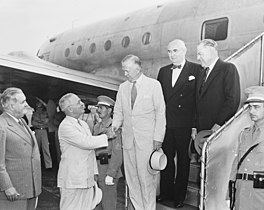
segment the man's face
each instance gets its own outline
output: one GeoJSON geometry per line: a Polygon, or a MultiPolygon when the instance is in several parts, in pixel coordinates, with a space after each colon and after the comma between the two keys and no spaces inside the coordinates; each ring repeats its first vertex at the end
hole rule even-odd
{"type": "Polygon", "coordinates": [[[264,105],[263,103],[259,103],[253,102],[255,103],[251,102],[253,103],[249,103],[249,114],[252,121],[255,122],[255,123],[260,121],[264,119],[264,105]]]}
{"type": "Polygon", "coordinates": [[[182,63],[185,59],[186,50],[181,46],[180,45],[180,44],[175,43],[171,43],[170,45],[169,43],[167,50],[169,58],[172,62],[173,64],[178,65],[182,63]]]}
{"type": "Polygon", "coordinates": [[[11,107],[12,107],[11,109],[13,113],[12,114],[19,119],[23,117],[27,112],[28,104],[27,104],[25,95],[23,93],[19,93],[14,97],[18,100],[15,103],[11,101],[11,107]]]}
{"type": "Polygon", "coordinates": [[[137,64],[132,60],[126,60],[126,61],[122,63],[122,69],[124,72],[124,74],[128,80],[128,81],[132,82],[136,80],[137,79],[139,74],[140,74],[140,68],[138,64],[137,64]]]}
{"type": "Polygon", "coordinates": [[[73,114],[77,116],[79,116],[85,112],[85,106],[83,102],[81,100],[77,95],[73,95],[70,99],[71,102],[69,106],[71,107],[72,111],[73,114]]]}
{"type": "Polygon", "coordinates": [[[213,58],[212,59],[213,50],[215,50],[211,47],[200,45],[198,45],[197,50],[197,60],[200,62],[202,67],[204,67],[204,68],[209,66],[212,62],[213,58]]]}
{"type": "Polygon", "coordinates": [[[110,113],[111,110],[107,107],[103,105],[99,105],[98,108],[97,113],[98,111],[98,114],[101,119],[105,119],[105,118],[109,117],[111,112],[110,113]]]}

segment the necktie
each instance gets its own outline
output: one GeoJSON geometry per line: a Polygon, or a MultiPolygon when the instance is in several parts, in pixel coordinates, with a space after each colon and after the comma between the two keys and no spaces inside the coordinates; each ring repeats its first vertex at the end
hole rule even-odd
{"type": "Polygon", "coordinates": [[[131,91],[131,108],[133,109],[134,104],[137,94],[136,82],[133,82],[133,85],[131,91]]]}
{"type": "Polygon", "coordinates": [[[203,70],[205,71],[202,79],[202,82],[199,92],[200,95],[202,91],[204,86],[205,86],[206,81],[209,70],[209,67],[207,67],[203,70]]]}
{"type": "Polygon", "coordinates": [[[174,65],[170,68],[173,70],[178,68],[179,70],[181,67],[181,65],[176,65],[172,64],[174,65]]]}

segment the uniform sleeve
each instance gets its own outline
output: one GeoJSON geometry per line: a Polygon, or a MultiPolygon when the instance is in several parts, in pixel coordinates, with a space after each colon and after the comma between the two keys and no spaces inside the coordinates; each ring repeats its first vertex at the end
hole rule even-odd
{"type": "Polygon", "coordinates": [[[117,177],[119,171],[123,161],[122,146],[121,140],[121,136],[120,132],[119,132],[116,138],[112,140],[112,149],[110,162],[108,167],[107,174],[108,175],[115,178],[117,177]]]}
{"type": "Polygon", "coordinates": [[[6,142],[6,130],[1,125],[0,127],[0,189],[5,190],[10,189],[8,188],[13,187],[13,185],[9,176],[9,175],[6,170],[5,158],[6,142]]]}
{"type": "MultiPolygon", "coordinates": [[[[59,127],[58,136],[59,134],[59,139],[60,141],[64,141],[73,146],[77,147],[81,149],[94,149],[108,146],[108,140],[106,135],[104,134],[97,136],[88,135],[87,133],[83,132],[71,124],[69,123],[64,123],[62,122],[59,127]]],[[[88,126],[87,124],[87,129],[89,129],[88,126]]]]}
{"type": "Polygon", "coordinates": [[[163,142],[163,141],[165,134],[166,124],[165,107],[165,103],[163,94],[161,86],[159,82],[157,82],[153,90],[154,91],[153,98],[155,110],[155,125],[154,136],[154,140],[161,142],[163,142]]]}

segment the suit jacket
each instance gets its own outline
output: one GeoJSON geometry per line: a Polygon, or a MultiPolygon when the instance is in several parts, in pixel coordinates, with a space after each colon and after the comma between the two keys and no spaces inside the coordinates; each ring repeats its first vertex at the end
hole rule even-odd
{"type": "Polygon", "coordinates": [[[165,104],[161,86],[158,81],[148,77],[142,75],[142,80],[140,86],[137,91],[137,96],[134,104],[133,111],[131,108],[131,83],[127,81],[121,84],[118,91],[114,111],[113,123],[112,125],[117,127],[122,126],[122,133],[123,149],[130,149],[134,146],[133,141],[134,138],[137,145],[141,149],[148,148],[153,145],[153,140],[163,142],[165,131],[166,122],[165,113],[165,104]]]}
{"type": "Polygon", "coordinates": [[[108,146],[107,136],[104,134],[97,136],[92,136],[89,128],[87,123],[83,120],[79,120],[80,125],[76,119],[72,117],[66,116],[59,126],[58,134],[59,138],[61,152],[62,152],[60,165],[59,166],[58,177],[57,181],[58,183],[58,187],[65,188],[91,188],[94,184],[94,175],[99,173],[98,172],[96,160],[94,148],[98,148],[108,146]]]}
{"type": "Polygon", "coordinates": [[[218,60],[208,77],[202,92],[199,95],[199,90],[202,84],[202,80],[204,72],[204,70],[201,74],[197,83],[196,99],[197,101],[197,127],[198,131],[202,130],[211,129],[214,124],[222,125],[232,117],[236,112],[239,106],[240,100],[240,86],[239,75],[235,65],[231,63],[225,62],[219,59],[218,60]]]}
{"type": "Polygon", "coordinates": [[[13,186],[21,195],[24,199],[36,197],[41,193],[41,167],[39,150],[36,142],[35,136],[27,125],[24,120],[24,128],[15,121],[11,116],[4,112],[0,117],[0,199],[7,199],[5,195],[4,191],[13,186]]]}
{"type": "Polygon", "coordinates": [[[186,61],[184,66],[173,88],[171,83],[172,79],[172,72],[178,70],[171,70],[172,64],[166,66],[161,68],[158,75],[158,81],[160,81],[162,88],[166,105],[166,112],[167,128],[182,127],[192,127],[194,123],[195,104],[196,82],[198,78],[201,69],[200,65],[187,61],[186,61]]]}

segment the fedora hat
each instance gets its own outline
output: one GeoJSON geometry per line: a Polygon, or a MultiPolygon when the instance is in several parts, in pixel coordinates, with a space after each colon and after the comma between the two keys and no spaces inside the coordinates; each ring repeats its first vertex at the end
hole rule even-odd
{"type": "Polygon", "coordinates": [[[148,172],[153,175],[154,175],[158,174],[161,170],[165,169],[165,168],[167,164],[167,158],[165,154],[164,154],[162,149],[158,149],[160,150],[156,150],[151,153],[148,164],[147,163],[148,172]]]}
{"type": "Polygon", "coordinates": [[[92,204],[92,209],[93,209],[101,202],[102,198],[102,191],[98,186],[96,181],[93,187],[93,193],[94,191],[93,195],[92,204]]]}
{"type": "Polygon", "coordinates": [[[201,131],[197,134],[197,135],[194,140],[194,145],[196,150],[198,154],[201,154],[201,152],[203,145],[206,140],[213,132],[212,130],[203,130],[201,131]]]}

